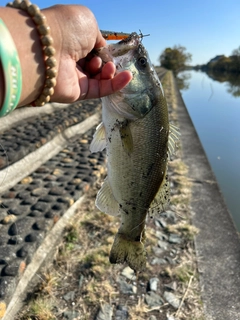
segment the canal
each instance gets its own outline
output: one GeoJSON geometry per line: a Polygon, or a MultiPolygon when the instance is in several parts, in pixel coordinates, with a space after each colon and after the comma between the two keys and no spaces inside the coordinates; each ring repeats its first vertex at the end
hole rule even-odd
{"type": "Polygon", "coordinates": [[[230,82],[221,78],[221,82],[211,78],[203,71],[183,71],[179,76],[185,78],[185,89],[180,90],[187,108],[203,146],[228,208],[232,216],[237,229],[240,231],[240,88],[236,81],[230,82]]]}

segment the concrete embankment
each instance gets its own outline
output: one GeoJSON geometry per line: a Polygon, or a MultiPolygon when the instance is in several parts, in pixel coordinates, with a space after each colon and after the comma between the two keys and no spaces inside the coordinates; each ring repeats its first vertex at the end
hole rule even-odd
{"type": "Polygon", "coordinates": [[[196,250],[198,258],[198,263],[204,308],[207,320],[240,320],[240,243],[238,234],[225,204],[217,183],[197,134],[186,107],[173,78],[173,86],[175,94],[179,127],[180,126],[183,160],[189,168],[188,177],[192,182],[192,195],[191,206],[193,214],[192,220],[194,225],[199,229],[199,233],[195,239],[196,250]]]}

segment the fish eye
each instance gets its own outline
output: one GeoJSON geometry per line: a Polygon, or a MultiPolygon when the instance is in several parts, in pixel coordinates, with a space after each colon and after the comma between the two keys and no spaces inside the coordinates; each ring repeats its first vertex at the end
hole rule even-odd
{"type": "Polygon", "coordinates": [[[140,57],[138,60],[138,65],[141,67],[146,67],[147,63],[147,59],[144,57],[140,57]]]}

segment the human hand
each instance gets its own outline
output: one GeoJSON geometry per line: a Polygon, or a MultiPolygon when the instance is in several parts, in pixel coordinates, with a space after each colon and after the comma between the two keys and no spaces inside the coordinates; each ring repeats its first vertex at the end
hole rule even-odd
{"type": "Polygon", "coordinates": [[[70,103],[77,100],[89,99],[102,97],[113,93],[121,89],[131,81],[132,75],[128,70],[115,75],[116,69],[115,65],[110,61],[102,67],[102,60],[98,57],[92,57],[88,54],[95,48],[98,48],[106,45],[106,41],[102,36],[100,32],[95,18],[92,12],[87,7],[76,5],[58,5],[43,10],[51,29],[51,33],[54,40],[54,46],[56,50],[57,68],[58,69],[57,82],[54,93],[50,100],[65,103],[70,103]]]}

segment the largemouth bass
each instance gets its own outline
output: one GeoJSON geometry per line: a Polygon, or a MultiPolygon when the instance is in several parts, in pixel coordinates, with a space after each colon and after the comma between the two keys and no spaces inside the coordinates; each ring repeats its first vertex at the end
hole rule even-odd
{"type": "Polygon", "coordinates": [[[111,61],[115,63],[117,71],[129,70],[133,73],[133,79],[125,88],[115,94],[102,98],[102,122],[97,128],[90,146],[91,153],[101,151],[106,147],[107,155],[107,169],[108,175],[97,195],[96,205],[101,211],[111,215],[121,215],[121,225],[115,238],[110,254],[110,263],[121,263],[126,262],[134,271],[140,271],[144,269],[146,264],[146,255],[144,246],[146,217],[148,212],[157,208],[161,212],[169,202],[169,186],[167,174],[167,167],[169,150],[173,150],[178,133],[175,127],[170,130],[167,105],[162,86],[152,65],[147,52],[142,43],[139,35],[132,33],[129,37],[115,44],[111,44],[98,50],[97,55],[101,57],[104,62],[111,61]]]}

